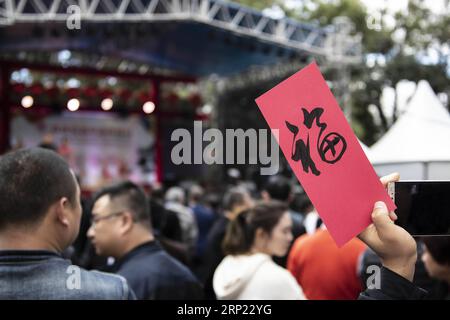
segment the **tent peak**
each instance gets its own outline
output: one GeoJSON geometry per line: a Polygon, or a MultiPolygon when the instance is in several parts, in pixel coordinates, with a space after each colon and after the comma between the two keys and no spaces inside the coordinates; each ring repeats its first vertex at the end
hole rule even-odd
{"type": "Polygon", "coordinates": [[[434,92],[430,85],[428,81],[424,80],[420,80],[417,85],[416,90],[414,94],[409,103],[407,110],[404,115],[408,115],[408,114],[421,117],[421,118],[433,121],[450,121],[450,114],[442,104],[434,92]]]}

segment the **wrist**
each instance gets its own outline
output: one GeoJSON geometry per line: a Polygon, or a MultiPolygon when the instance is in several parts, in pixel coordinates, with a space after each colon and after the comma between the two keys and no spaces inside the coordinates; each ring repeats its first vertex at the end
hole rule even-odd
{"type": "Polygon", "coordinates": [[[417,254],[413,256],[406,259],[402,259],[400,262],[398,259],[386,260],[382,261],[383,266],[396,273],[402,277],[412,282],[414,277],[415,267],[416,262],[417,258],[417,254]]]}

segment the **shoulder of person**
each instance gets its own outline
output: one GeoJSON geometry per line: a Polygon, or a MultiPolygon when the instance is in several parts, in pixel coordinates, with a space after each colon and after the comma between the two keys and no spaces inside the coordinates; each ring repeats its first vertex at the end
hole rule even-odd
{"type": "Polygon", "coordinates": [[[260,274],[264,279],[264,285],[270,287],[272,291],[277,293],[281,299],[304,299],[304,295],[301,288],[292,274],[286,269],[278,265],[274,262],[272,260],[268,260],[263,263],[259,269],[260,274]]]}
{"type": "Polygon", "coordinates": [[[150,255],[142,256],[132,266],[130,263],[124,264],[118,273],[125,275],[125,279],[134,278],[142,278],[142,273],[146,273],[150,274],[150,269],[152,274],[157,275],[166,279],[168,278],[175,281],[192,282],[197,282],[197,280],[188,267],[173,257],[165,250],[160,250],[150,255]]]}
{"type": "Polygon", "coordinates": [[[80,286],[83,291],[86,291],[87,294],[94,296],[95,299],[101,299],[122,300],[135,299],[135,296],[125,278],[119,275],[93,270],[94,271],[88,271],[80,268],[81,272],[81,281],[80,286]]]}
{"type": "Polygon", "coordinates": [[[295,239],[291,249],[291,252],[295,252],[295,254],[298,254],[300,250],[301,249],[310,242],[313,240],[311,239],[313,239],[311,234],[306,233],[296,238],[298,239],[295,239]]]}
{"type": "Polygon", "coordinates": [[[272,259],[269,259],[264,261],[258,269],[258,273],[259,271],[263,276],[267,278],[267,281],[272,281],[276,282],[283,281],[289,281],[292,279],[291,278],[295,280],[288,270],[276,264],[272,259]]]}
{"type": "Polygon", "coordinates": [[[163,252],[160,252],[160,260],[164,262],[164,264],[163,265],[171,268],[172,273],[174,277],[184,279],[188,281],[197,282],[197,280],[194,275],[188,267],[178,260],[173,257],[165,251],[161,251],[163,252]]]}

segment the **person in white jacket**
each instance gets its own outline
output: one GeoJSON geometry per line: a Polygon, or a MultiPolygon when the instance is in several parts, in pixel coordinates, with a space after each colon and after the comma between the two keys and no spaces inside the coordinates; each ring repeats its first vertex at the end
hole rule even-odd
{"type": "Polygon", "coordinates": [[[293,276],[286,270],[273,262],[272,256],[285,256],[292,240],[292,222],[285,204],[277,201],[271,201],[267,203],[260,203],[248,210],[243,211],[229,225],[223,244],[223,248],[226,256],[214,272],[213,287],[218,299],[223,300],[298,300],[305,298],[302,290],[293,276]]]}

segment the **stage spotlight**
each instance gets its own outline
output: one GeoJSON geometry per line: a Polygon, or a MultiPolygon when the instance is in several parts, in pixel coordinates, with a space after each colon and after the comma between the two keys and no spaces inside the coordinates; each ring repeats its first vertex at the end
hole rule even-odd
{"type": "Polygon", "coordinates": [[[106,99],[103,99],[101,103],[101,107],[104,111],[108,111],[112,109],[113,105],[113,100],[109,98],[104,98],[106,99]]]}
{"type": "Polygon", "coordinates": [[[143,111],[147,114],[151,114],[155,109],[155,104],[153,102],[149,101],[148,101],[143,104],[143,111]]]}
{"type": "Polygon", "coordinates": [[[29,96],[24,96],[21,101],[21,103],[22,107],[27,108],[33,107],[32,106],[34,102],[34,101],[33,97],[29,96]]]}
{"type": "Polygon", "coordinates": [[[77,111],[79,108],[80,104],[79,100],[74,98],[75,99],[70,99],[67,104],[67,108],[68,110],[74,112],[72,111],[77,111]]]}

